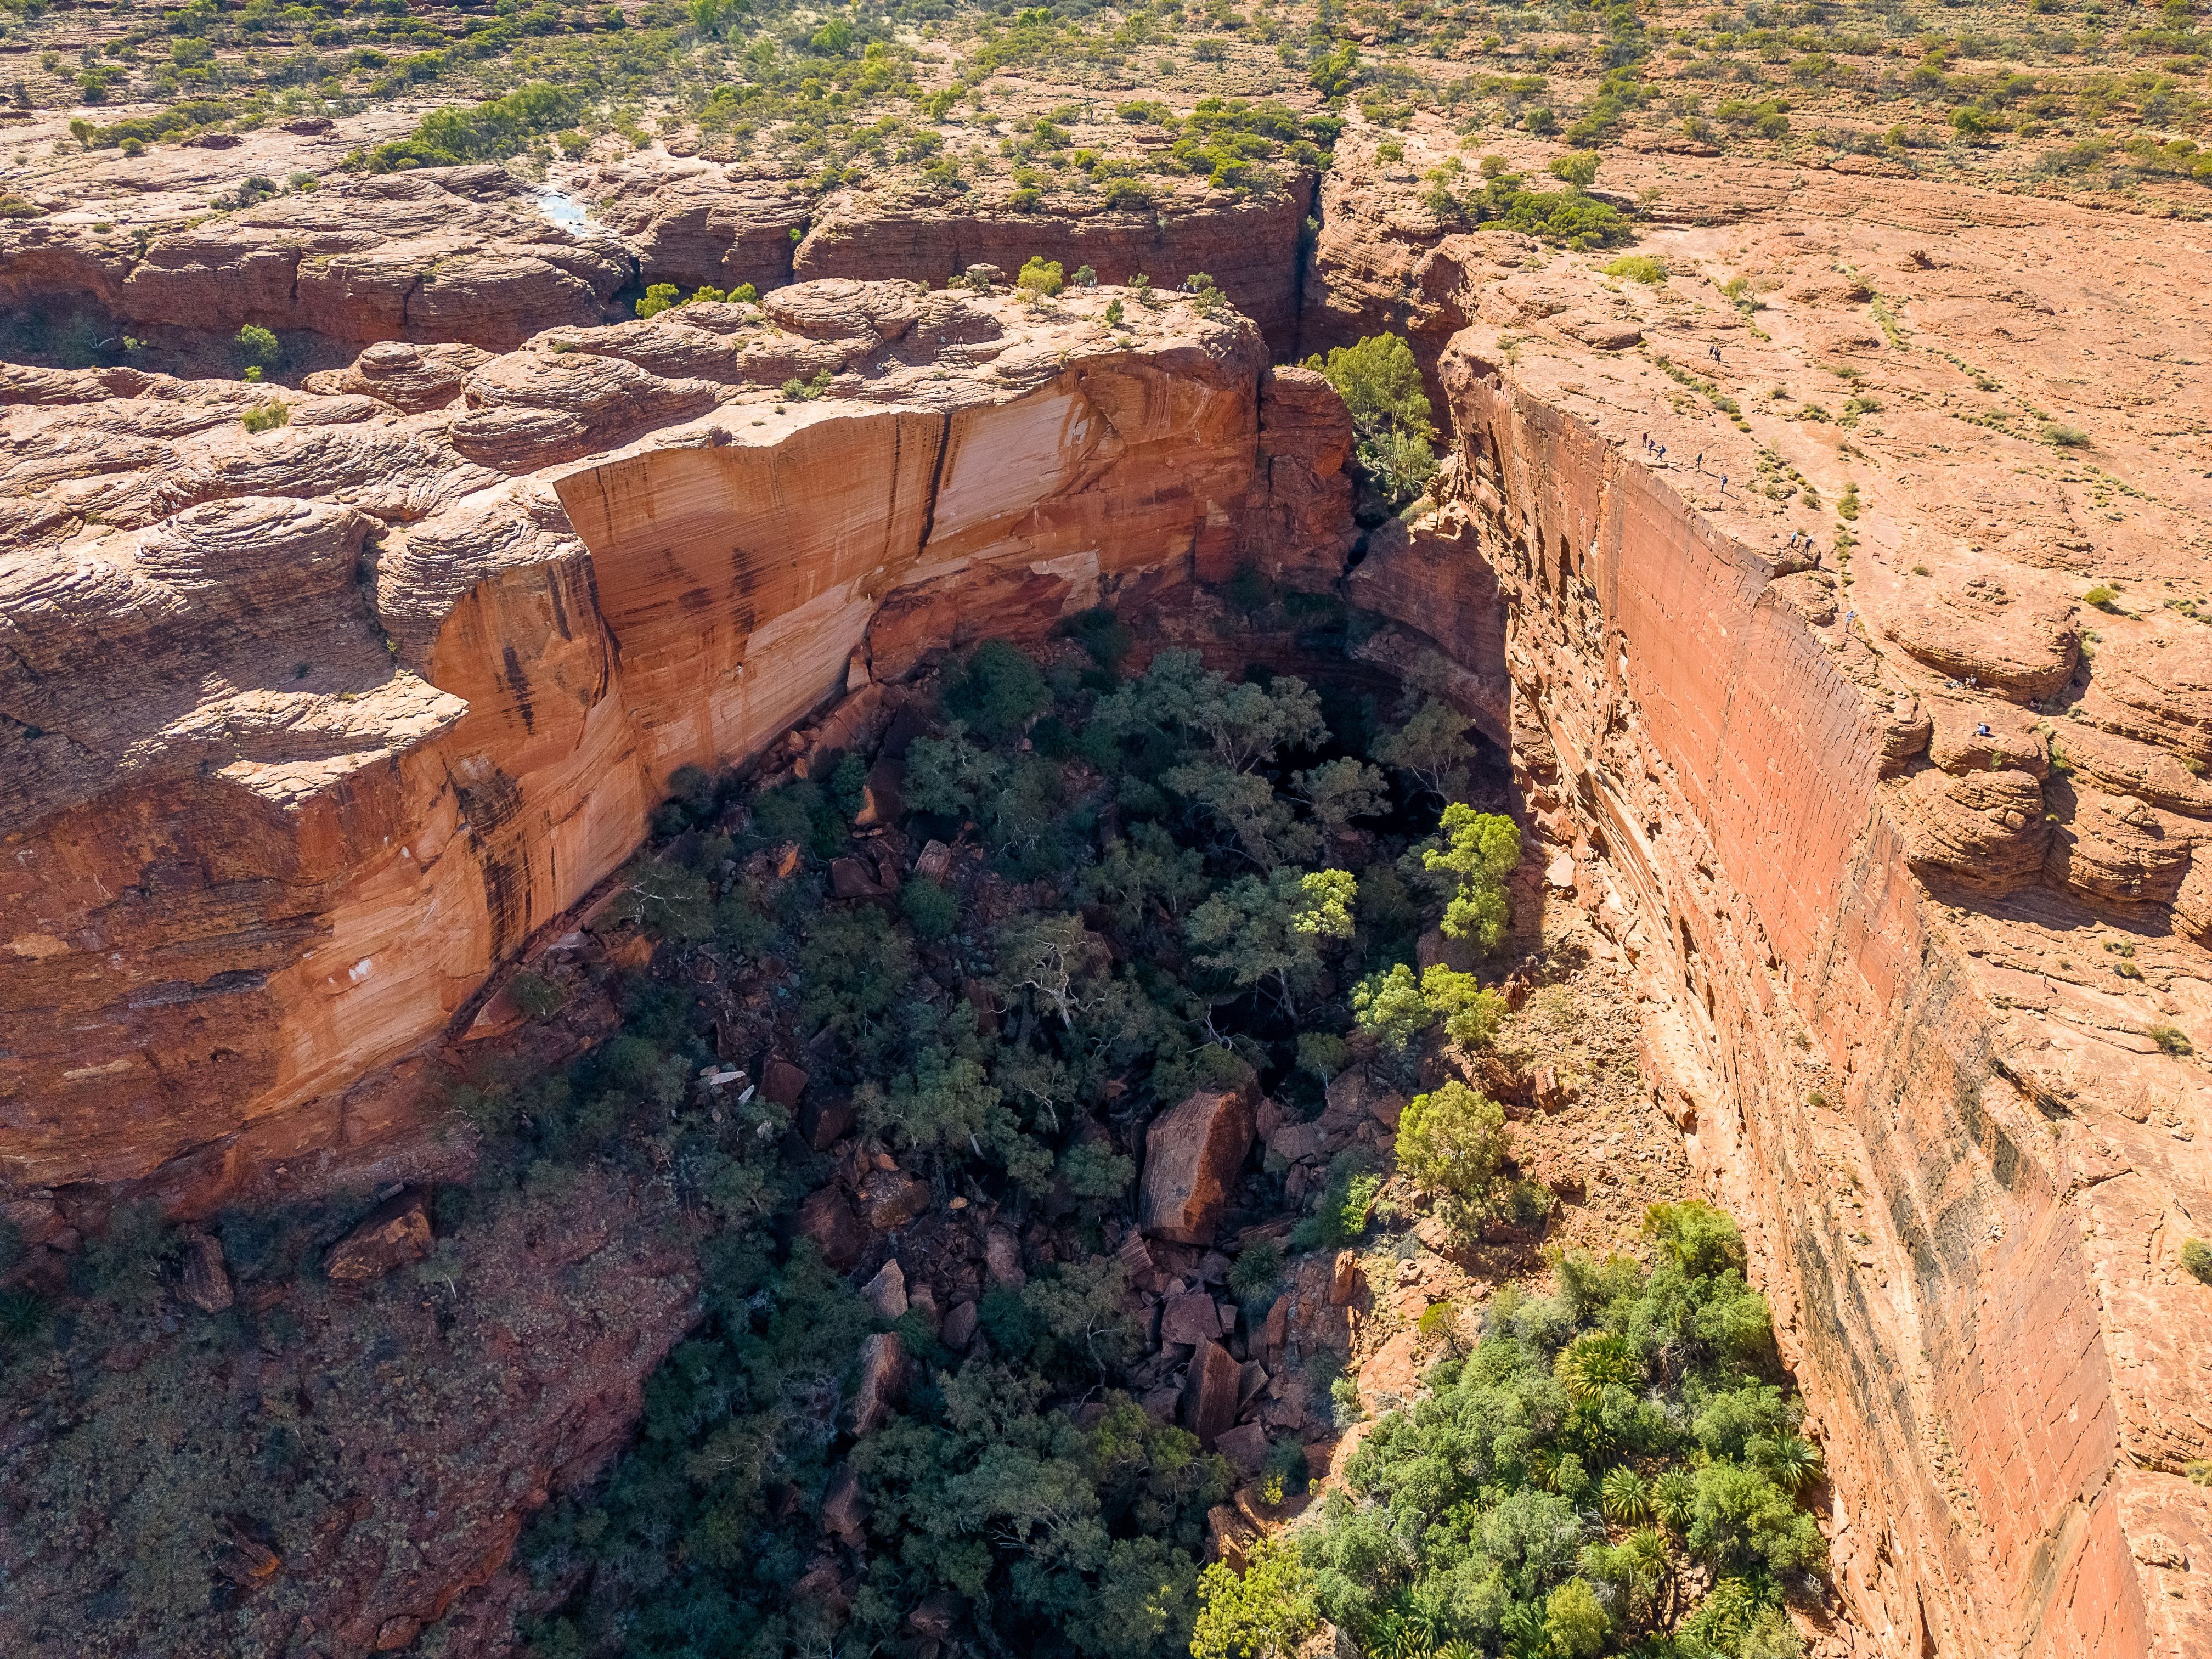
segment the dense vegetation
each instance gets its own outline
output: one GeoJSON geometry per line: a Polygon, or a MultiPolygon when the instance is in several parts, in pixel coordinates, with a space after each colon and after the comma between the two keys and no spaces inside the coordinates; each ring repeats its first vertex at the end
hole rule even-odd
{"type": "Polygon", "coordinates": [[[1694,1202],[1655,1206],[1648,1223],[1659,1264],[1571,1251],[1559,1258],[1547,1297],[1503,1288],[1484,1312],[1480,1340],[1431,1368],[1429,1397],[1376,1422],[1314,1524],[1295,1531],[1239,1583],[1225,1567],[1209,1568],[1199,1592],[1206,1605],[1193,1650],[1201,1659],[1223,1659],[1277,1646],[1325,1616],[1375,1655],[1499,1653],[1580,1659],[1606,1652],[1771,1659],[1801,1650],[1781,1604],[1786,1595],[1815,1593],[1826,1575],[1826,1545],[1799,1498],[1822,1476],[1818,1450],[1799,1434],[1802,1407],[1784,1388],[1764,1300],[1745,1286],[1741,1240],[1725,1215],[1694,1202]]]}
{"type": "MultiPolygon", "coordinates": [[[[935,835],[965,849],[945,883],[914,876],[887,907],[826,903],[820,860],[844,854],[865,769],[858,759],[745,799],[694,779],[664,816],[678,852],[636,872],[632,910],[665,939],[763,978],[828,1082],[851,1087],[860,1127],[930,1180],[933,1194],[1055,1215],[1065,1258],[984,1297],[975,1346],[957,1356],[914,1314],[897,1326],[921,1374],[898,1415],[848,1454],[866,1496],[867,1576],[830,1601],[782,1594],[808,1568],[821,1497],[841,1455],[834,1407],[872,1315],[804,1240],[785,1249],[765,1226],[820,1176],[819,1161],[793,1158],[780,1111],[755,1099],[716,1127],[683,1096],[708,1049],[642,990],[625,1033],[566,1076],[492,1089],[469,1104],[494,1131],[546,1149],[611,1151],[641,1088],[673,1113],[662,1163],[734,1226],[708,1250],[709,1322],[653,1382],[642,1442],[602,1491],[560,1509],[533,1534],[532,1557],[549,1583],[573,1583],[573,1603],[538,1633],[539,1652],[769,1653],[822,1642],[842,1620],[855,1641],[886,1640],[918,1602],[948,1590],[1018,1651],[1134,1656],[1177,1652],[1187,1641],[1206,1508],[1226,1498],[1230,1472],[1182,1429],[1155,1425],[1119,1390],[1144,1351],[1103,1228],[1127,1212],[1143,1122],[1199,1085],[1266,1082],[1310,1114],[1328,1076],[1363,1053],[1401,1066],[1427,1033],[1389,1045],[1360,1031],[1352,994],[1411,957],[1413,934],[1456,902],[1503,922],[1502,877],[1518,854],[1510,821],[1455,809],[1507,847],[1488,863],[1459,859],[1422,775],[1465,784],[1464,724],[1439,704],[1417,702],[1402,726],[1288,676],[1232,680],[1173,650],[1121,677],[1128,634],[1110,613],[1089,613],[1046,667],[1015,647],[986,642],[946,678],[936,732],[911,740],[900,785],[912,844],[935,835]],[[762,872],[792,842],[806,865],[787,881],[762,872]],[[1105,1408],[1080,1421],[1065,1407],[1088,1398],[1105,1408]],[[988,1020],[963,987],[988,987],[988,1020]]],[[[1265,1309],[1280,1256],[1264,1249],[1240,1264],[1247,1297],[1265,1309]]],[[[1295,1484],[1304,1468],[1294,1442],[1279,1462],[1295,1484]]]]}

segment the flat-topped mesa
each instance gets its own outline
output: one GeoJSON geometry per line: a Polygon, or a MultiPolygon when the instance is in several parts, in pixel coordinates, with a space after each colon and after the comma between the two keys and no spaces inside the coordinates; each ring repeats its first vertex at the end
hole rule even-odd
{"type": "Polygon", "coordinates": [[[458,347],[380,345],[301,392],[133,374],[0,368],[0,518],[15,549],[0,585],[0,1170],[20,1188],[139,1179],[197,1148],[240,1167],[392,1131],[344,1115],[348,1086],[441,1031],[501,959],[588,893],[630,853],[675,767],[740,760],[839,694],[855,653],[886,676],[981,634],[1037,632],[1100,599],[1232,570],[1247,533],[1329,520],[1349,542],[1346,429],[1310,417],[1261,460],[1265,354],[1249,322],[1200,301],[1076,290],[1049,304],[896,283],[823,281],[776,291],[761,307],[701,303],[614,328],[556,328],[497,358],[458,347]],[[255,432],[242,419],[276,400],[289,423],[255,432]]]}
{"type": "MultiPolygon", "coordinates": [[[[2212,1494],[2184,1474],[2212,1453],[2203,1405],[2212,1299],[2175,1261],[2182,1238],[2212,1232],[2211,1086],[2189,1051],[2212,1013],[2212,633],[2203,622],[2203,444],[2132,441],[2123,413],[2069,392],[2074,353],[2138,350],[2137,296],[2069,289],[2035,250],[2110,232],[2069,209],[2039,207],[1936,250],[1923,234],[1855,223],[1846,249],[1805,228],[1650,235],[1637,280],[1567,258],[1487,285],[1440,364],[1460,444],[1411,534],[1374,539],[1349,588],[1480,676],[1503,661],[1502,718],[1531,818],[1564,859],[1553,870],[1634,967],[1650,1063],[1707,1181],[1741,1218],[1834,1474],[1833,1558],[1860,1643],[1875,1653],[2139,1656],[2203,1651],[2212,1642],[2212,1494]],[[1768,299],[1750,326],[1719,285],[1747,270],[1768,299]],[[1971,363],[2002,339],[2003,381],[1971,363]],[[2063,341],[2034,322],[2068,309],[2063,341]]],[[[2212,357],[2178,319],[2165,344],[2185,363],[2212,357]]]]}

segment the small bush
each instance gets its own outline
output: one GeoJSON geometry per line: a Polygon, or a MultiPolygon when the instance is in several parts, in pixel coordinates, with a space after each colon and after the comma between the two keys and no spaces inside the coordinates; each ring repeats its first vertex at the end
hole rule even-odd
{"type": "Polygon", "coordinates": [[[288,425],[289,419],[289,407],[281,401],[272,400],[246,410],[240,416],[241,424],[249,434],[261,434],[288,425]]]}
{"type": "Polygon", "coordinates": [[[932,942],[950,937],[957,927],[960,911],[957,897],[940,884],[922,876],[909,878],[901,889],[900,910],[917,937],[932,942]]]}
{"type": "Polygon", "coordinates": [[[2191,1237],[2182,1242],[2178,1253],[2179,1263],[2185,1271],[2201,1282],[2212,1284],[2212,1247],[2201,1238],[2191,1237]]]}
{"type": "Polygon", "coordinates": [[[1015,286],[1022,293],[1041,299],[1055,296],[1063,290],[1066,282],[1060,262],[1031,258],[1022,268],[1017,277],[1015,286]]]}
{"type": "Polygon", "coordinates": [[[2193,1055],[2193,1045],[2189,1036],[2179,1028],[2168,1024],[2154,1024],[2147,1028],[2145,1034],[2163,1051],[2170,1055],[2183,1056],[2193,1055]]]}
{"type": "Polygon", "coordinates": [[[1668,275],[1666,266],[1657,259],[1648,256],[1631,254],[1616,258],[1603,267],[1603,274],[1653,285],[1663,283],[1668,275]]]}
{"type": "Polygon", "coordinates": [[[556,981],[534,972],[525,970],[515,975],[507,986],[507,994],[510,1002],[529,1019],[544,1019],[557,1013],[568,1000],[567,993],[556,981]]]}
{"type": "Polygon", "coordinates": [[[2087,591],[2082,596],[2082,602],[2095,608],[2109,611],[2113,608],[2118,599],[2118,592],[2109,586],[2099,585],[2087,591]]]}
{"type": "Polygon", "coordinates": [[[2091,443],[2087,434],[2076,428],[2056,422],[2045,422],[2039,430],[2043,441],[2059,447],[2086,447],[2091,443]]]}
{"type": "Polygon", "coordinates": [[[1271,1242],[1261,1241],[1245,1249],[1231,1265],[1227,1281],[1229,1289],[1240,1303],[1249,1306],[1271,1302],[1279,1284],[1284,1261],[1280,1249],[1271,1242]]]}

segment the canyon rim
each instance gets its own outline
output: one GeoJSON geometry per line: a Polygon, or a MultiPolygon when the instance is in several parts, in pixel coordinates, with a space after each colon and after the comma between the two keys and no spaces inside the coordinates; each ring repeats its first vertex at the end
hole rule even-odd
{"type": "MultiPolygon", "coordinates": [[[[1279,125],[1207,126],[1199,91],[1269,92],[1273,52],[1245,53],[1133,118],[1052,63],[915,58],[916,85],[990,92],[1019,131],[1093,155],[1096,185],[929,177],[945,142],[825,171],[672,112],[653,134],[568,114],[504,155],[348,166],[430,127],[398,90],[112,140],[101,109],[25,99],[0,246],[0,295],[20,328],[0,369],[0,1205],[21,1243],[8,1282],[54,1295],[118,1215],[148,1206],[191,1239],[234,1208],[346,1197],[328,1278],[419,1259],[434,1226],[414,1196],[467,1167],[451,1090],[467,1058],[534,1041],[515,987],[599,935],[685,771],[782,781],[889,752],[914,688],[991,639],[1045,650],[1102,610],[1222,668],[1304,666],[1295,639],[1240,647],[1199,627],[1243,585],[1342,608],[1346,683],[1421,687],[1466,717],[1522,832],[1522,920],[1574,933],[1629,1022],[1637,1107],[1668,1125],[1686,1186],[1732,1212],[1822,1451],[1832,1597],[1798,1634],[1830,1656],[2212,1654],[2212,1285],[2208,1045],[2212,1043],[2212,257],[2203,191],[2168,137],[2127,195],[2072,189],[2073,173],[1919,165],[1912,145],[1759,133],[1724,144],[1697,111],[1564,143],[1501,81],[1492,124],[1375,74],[1368,100],[1300,67],[1279,125]],[[1377,511],[1346,399],[1310,357],[1389,333],[1407,339],[1437,417],[1441,465],[1410,506],[1377,511]],[[1265,142],[1135,202],[1110,164],[1171,117],[1146,154],[1234,129],[1265,142]],[[74,363],[54,341],[69,317],[116,349],[74,363]],[[1540,216],[1599,206],[1601,234],[1540,216]]],[[[700,1315],[682,1243],[610,1176],[572,1241],[511,1227],[501,1294],[620,1255],[621,1273],[542,1325],[558,1365],[504,1401],[465,1504],[364,1494],[346,1524],[417,1534],[404,1572],[332,1571],[274,1651],[515,1651],[525,1517],[596,1478],[636,1429],[654,1370],[700,1315]]],[[[1186,1159],[1194,1192],[1268,1162],[1271,1109],[1230,1092],[1144,1142],[1145,1182],[1186,1159]]],[[[823,1237],[938,1202],[886,1158],[849,1176],[823,1237]]],[[[2160,132],[2202,121],[2204,37],[2181,7],[2169,103],[2160,132]]],[[[1654,15],[1637,28],[1698,44],[1646,64],[1654,85],[1722,55],[1717,26],[1654,15]]],[[[1209,1333],[1194,1340],[1188,1413],[1245,1386],[1209,1333]]],[[[1938,81],[2018,73],[1990,40],[1934,51],[1938,81]]],[[[1128,1237],[1194,1253],[1214,1239],[1139,1215],[1128,1237]]],[[[899,1358],[876,1336],[863,1387],[889,1397],[899,1358]]],[[[1559,32],[1619,42],[1620,17],[1589,13],[1559,32]]],[[[58,1651],[0,1591],[21,1651],[58,1651]]],[[[7,1549],[29,1563],[36,1511],[16,1512],[7,1549]]],[[[843,852],[854,896],[896,890],[843,852]]],[[[1298,1280],[1294,1318],[1343,1304],[1298,1280]]],[[[187,1303],[192,1244],[161,1294],[187,1303]]]]}

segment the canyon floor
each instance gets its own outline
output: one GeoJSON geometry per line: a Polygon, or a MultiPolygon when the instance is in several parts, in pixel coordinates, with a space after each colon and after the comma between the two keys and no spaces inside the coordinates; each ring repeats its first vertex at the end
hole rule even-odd
{"type": "MultiPolygon", "coordinates": [[[[1441,697],[1470,722],[1490,803],[1522,826],[1514,949],[1481,968],[1514,1013],[1469,1077],[1508,1105],[1519,1170],[1560,1199],[1542,1228],[1443,1250],[1432,1218],[1370,1237],[1343,1296],[1328,1251],[1292,1264],[1285,1318],[1338,1320],[1358,1407],[1387,1411],[1504,1287],[1541,1288],[1548,1246],[1640,1251],[1647,1206],[1704,1195],[1733,1212],[1820,1447],[1833,1590],[1793,1610],[1824,1656],[2212,1652],[2212,191],[2203,21],[2185,2],[2127,12],[2036,7],[1537,10],[1479,6],[809,13],[738,8],[22,9],[0,35],[20,68],[0,149],[0,1141],[9,1417],[0,1626],[25,1652],[538,1652],[576,1577],[551,1538],[642,1428],[705,1304],[706,1201],[673,1173],[610,1161],[522,1175],[473,1208],[486,1081],[550,1073],[617,1035],[625,974],[711,988],[615,911],[687,768],[766,780],[886,741],[900,701],[989,636],[1040,648],[1103,606],[1255,684],[1324,656],[1346,687],[1441,697]],[[1303,362],[1386,332],[1411,343],[1443,465],[1401,512],[1376,497],[1372,422],[1303,362]],[[548,976],[574,993],[557,1019],[519,1006],[548,976]]],[[[1389,1111],[1330,1101],[1326,1158],[1284,1115],[1254,1125],[1233,1228],[1249,1243],[1317,1209],[1329,1157],[1389,1133],[1389,1111]]],[[[854,1288],[890,1261],[973,1299],[1002,1279],[980,1188],[974,1211],[852,1254],[854,1288]]],[[[1237,1408],[1340,1475],[1358,1439],[1279,1366],[1237,1408]]],[[[908,1171],[873,1139],[830,1134],[838,1201],[863,1212],[908,1171]]],[[[1223,1279],[1203,1250],[1155,1237],[1146,1319],[1223,1279]]],[[[805,1063],[806,1032],[731,1012],[727,1064],[805,1063]]],[[[1233,1558],[1285,1518],[1242,1482],[1207,1530],[1233,1558]]]]}

